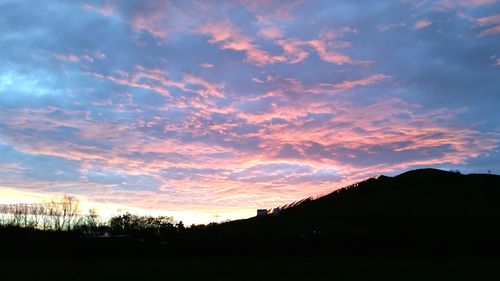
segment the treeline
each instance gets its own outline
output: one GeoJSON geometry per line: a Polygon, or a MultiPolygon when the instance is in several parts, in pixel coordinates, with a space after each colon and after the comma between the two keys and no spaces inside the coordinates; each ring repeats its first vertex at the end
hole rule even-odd
{"type": "Polygon", "coordinates": [[[32,203],[28,204],[24,203],[16,204],[8,204],[0,205],[0,225],[4,227],[14,227],[33,228],[45,230],[55,230],[59,231],[64,230],[72,230],[76,225],[84,222],[85,221],[84,217],[80,215],[80,203],[78,199],[67,195],[54,197],[47,201],[42,203],[32,203]]]}
{"type": "Polygon", "coordinates": [[[45,231],[50,232],[71,232],[82,236],[93,237],[124,236],[134,236],[146,238],[171,238],[184,230],[184,226],[182,222],[176,223],[172,217],[168,216],[141,216],[128,213],[114,216],[106,220],[101,218],[96,209],[90,209],[86,214],[82,214],[79,200],[75,197],[65,195],[50,198],[47,202],[26,204],[26,203],[0,205],[0,228],[4,229],[28,229],[45,231]]]}

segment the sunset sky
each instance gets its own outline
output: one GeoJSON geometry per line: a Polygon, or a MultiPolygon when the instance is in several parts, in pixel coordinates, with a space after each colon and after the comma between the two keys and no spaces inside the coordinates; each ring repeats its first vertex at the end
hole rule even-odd
{"type": "Polygon", "coordinates": [[[45,196],[65,193],[79,197],[88,206],[97,206],[101,212],[111,214],[126,210],[156,214],[169,214],[190,224],[252,216],[257,208],[270,208],[311,196],[317,196],[368,177],[383,174],[393,175],[409,169],[424,167],[459,170],[463,172],[500,173],[500,0],[388,0],[366,1],[338,0],[312,1],[70,1],[0,0],[0,203],[39,200],[45,196]]]}

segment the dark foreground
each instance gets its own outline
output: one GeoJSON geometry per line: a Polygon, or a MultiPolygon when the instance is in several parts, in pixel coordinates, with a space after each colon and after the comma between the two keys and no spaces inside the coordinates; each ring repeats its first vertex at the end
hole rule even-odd
{"type": "Polygon", "coordinates": [[[416,257],[376,257],[275,257],[271,258],[259,257],[226,257],[224,258],[174,258],[152,259],[52,259],[45,260],[39,259],[12,259],[0,261],[0,280],[118,280],[489,280],[500,274],[500,259],[484,258],[450,258],[444,259],[416,257]]]}
{"type": "Polygon", "coordinates": [[[83,231],[44,231],[16,226],[5,227],[0,232],[0,281],[19,280],[287,280],[497,280],[500,272],[500,175],[467,175],[431,169],[424,169],[409,172],[393,177],[383,176],[361,182],[317,199],[307,199],[281,208],[271,215],[224,223],[189,227],[169,227],[163,232],[154,232],[136,227],[135,221],[124,215],[119,224],[111,224],[104,228],[109,235],[93,235],[83,231]]]}

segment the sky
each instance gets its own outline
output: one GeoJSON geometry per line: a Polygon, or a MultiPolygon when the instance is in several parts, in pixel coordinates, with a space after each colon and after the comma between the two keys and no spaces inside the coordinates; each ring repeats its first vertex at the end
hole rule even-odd
{"type": "Polygon", "coordinates": [[[472,173],[500,173],[500,0],[401,0],[355,1],[351,0],[297,1],[180,1],[0,0],[0,203],[23,202],[65,193],[74,196],[108,214],[126,211],[171,215],[188,223],[202,223],[253,216],[257,208],[272,208],[311,196],[318,196],[363,179],[381,174],[392,175],[414,168],[431,167],[472,173]]]}

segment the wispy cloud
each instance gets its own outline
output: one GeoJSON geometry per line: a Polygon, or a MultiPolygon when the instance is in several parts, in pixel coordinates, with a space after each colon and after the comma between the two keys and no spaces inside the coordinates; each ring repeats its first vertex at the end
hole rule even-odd
{"type": "Polygon", "coordinates": [[[229,22],[211,22],[200,27],[198,31],[202,34],[206,35],[210,38],[207,42],[214,44],[219,44],[222,49],[227,49],[237,51],[241,51],[246,53],[246,62],[253,63],[259,65],[264,65],[284,60],[279,56],[273,56],[268,53],[252,42],[253,40],[236,27],[229,22]]]}
{"type": "Polygon", "coordinates": [[[480,18],[476,20],[476,25],[480,27],[486,27],[486,29],[483,29],[479,34],[480,37],[485,36],[494,35],[500,33],[500,14],[496,14],[489,16],[480,18]]]}
{"type": "Polygon", "coordinates": [[[440,0],[433,4],[434,9],[439,10],[448,10],[460,8],[475,8],[483,6],[490,6],[498,2],[497,0],[440,0]]]}
{"type": "Polygon", "coordinates": [[[422,29],[428,27],[433,24],[433,22],[425,19],[422,20],[418,21],[413,25],[414,30],[415,29],[422,29]]]}
{"type": "Polygon", "coordinates": [[[396,22],[398,23],[393,23],[385,25],[380,25],[377,27],[380,32],[385,32],[395,28],[405,27],[406,25],[406,23],[404,22],[396,22]]]}
{"type": "Polygon", "coordinates": [[[86,10],[93,10],[99,13],[104,16],[110,16],[114,13],[115,9],[115,8],[111,3],[110,1],[104,1],[106,2],[104,5],[100,6],[95,6],[91,4],[87,3],[85,3],[83,4],[83,8],[86,10]]]}

